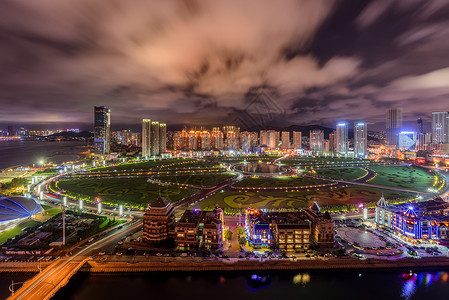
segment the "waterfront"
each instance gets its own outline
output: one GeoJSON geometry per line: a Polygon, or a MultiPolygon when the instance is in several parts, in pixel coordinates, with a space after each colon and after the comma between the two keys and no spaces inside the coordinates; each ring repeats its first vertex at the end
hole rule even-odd
{"type": "Polygon", "coordinates": [[[77,160],[79,155],[69,153],[77,153],[86,151],[86,143],[73,141],[57,142],[35,141],[0,141],[0,153],[1,157],[0,164],[0,170],[6,168],[19,165],[26,166],[31,166],[41,161],[47,162],[51,161],[57,164],[64,163],[62,162],[77,160]],[[54,155],[59,152],[64,154],[54,155]]]}
{"type": "Polygon", "coordinates": [[[224,299],[296,299],[353,299],[362,298],[366,300],[373,299],[405,299],[409,300],[422,299],[446,299],[449,292],[449,275],[447,271],[438,271],[418,272],[416,279],[405,281],[401,278],[402,272],[396,271],[354,271],[346,272],[342,271],[330,272],[278,272],[271,275],[269,285],[254,289],[249,286],[248,279],[251,273],[157,273],[144,275],[140,274],[108,275],[89,275],[85,273],[77,274],[68,285],[59,291],[54,299],[60,300],[73,299],[135,299],[143,297],[154,299],[204,299],[212,297],[217,300],[224,299]]]}

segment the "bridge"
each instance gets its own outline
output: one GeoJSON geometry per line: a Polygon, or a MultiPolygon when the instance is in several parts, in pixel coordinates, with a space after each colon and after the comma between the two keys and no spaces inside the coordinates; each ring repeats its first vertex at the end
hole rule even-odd
{"type": "Polygon", "coordinates": [[[9,287],[12,294],[8,299],[13,300],[19,299],[34,300],[50,299],[57,291],[68,283],[70,279],[85,263],[91,259],[91,255],[97,252],[99,248],[109,244],[115,244],[121,237],[134,230],[141,228],[143,222],[139,221],[136,223],[129,223],[123,226],[119,229],[112,228],[107,235],[87,245],[82,245],[76,248],[82,248],[71,256],[62,257],[52,263],[34,277],[26,282],[15,292],[13,287],[21,283],[14,283],[9,287]]]}
{"type": "Polygon", "coordinates": [[[13,294],[7,299],[50,299],[59,289],[67,284],[72,276],[91,258],[89,257],[82,259],[79,257],[71,257],[69,258],[62,258],[57,260],[50,265],[33,278],[25,283],[17,292],[14,292],[14,284],[10,285],[10,290],[13,294]]]}

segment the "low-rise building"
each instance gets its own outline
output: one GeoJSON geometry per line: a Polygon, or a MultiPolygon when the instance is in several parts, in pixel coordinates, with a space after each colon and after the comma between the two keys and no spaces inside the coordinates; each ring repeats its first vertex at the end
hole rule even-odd
{"type": "Polygon", "coordinates": [[[257,209],[246,209],[245,225],[246,236],[250,245],[256,248],[261,248],[270,247],[287,250],[309,249],[311,242],[312,223],[303,211],[297,212],[263,212],[257,209]]]}
{"type": "Polygon", "coordinates": [[[186,210],[177,224],[175,228],[175,242],[179,250],[187,250],[199,248],[212,249],[219,249],[223,244],[223,211],[217,207],[214,211],[209,212],[198,210],[186,210]]]}
{"type": "Polygon", "coordinates": [[[442,243],[447,244],[449,238],[448,234],[449,224],[449,217],[447,214],[449,210],[449,204],[440,198],[423,202],[396,204],[398,205],[390,205],[382,195],[381,199],[377,202],[375,220],[377,226],[390,230],[395,234],[399,235],[403,239],[412,243],[442,243]]]}
{"type": "Polygon", "coordinates": [[[334,248],[335,228],[334,222],[332,219],[328,211],[322,213],[320,207],[315,201],[310,208],[304,210],[304,212],[308,217],[311,222],[311,227],[312,231],[311,236],[312,241],[319,247],[334,248]]]}

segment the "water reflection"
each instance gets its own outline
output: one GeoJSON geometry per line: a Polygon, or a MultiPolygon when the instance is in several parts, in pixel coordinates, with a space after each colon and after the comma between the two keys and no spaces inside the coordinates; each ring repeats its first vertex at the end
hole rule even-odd
{"type": "Polygon", "coordinates": [[[293,277],[293,283],[297,285],[302,284],[300,285],[305,285],[310,282],[310,274],[308,273],[299,273],[293,277]]]}
{"type": "Polygon", "coordinates": [[[237,165],[236,164],[235,169],[247,173],[261,174],[265,173],[270,174],[278,174],[286,172],[287,170],[286,168],[281,166],[270,164],[265,164],[251,163],[249,164],[245,164],[237,165]]]}
{"type": "Polygon", "coordinates": [[[268,287],[271,282],[271,276],[269,275],[264,276],[260,276],[256,274],[252,274],[254,275],[249,276],[246,281],[247,285],[251,290],[255,290],[260,288],[263,287],[268,287]]]}
{"type": "Polygon", "coordinates": [[[448,272],[436,272],[435,274],[428,272],[423,272],[413,276],[408,276],[408,273],[404,273],[401,277],[403,280],[402,292],[401,297],[407,300],[411,299],[411,298],[419,287],[429,287],[435,283],[447,283],[449,279],[449,275],[448,272]]]}

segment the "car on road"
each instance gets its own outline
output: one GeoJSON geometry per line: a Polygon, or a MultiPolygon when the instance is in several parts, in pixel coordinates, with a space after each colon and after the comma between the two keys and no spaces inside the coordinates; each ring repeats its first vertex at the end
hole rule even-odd
{"type": "Polygon", "coordinates": [[[122,256],[122,253],[121,252],[117,252],[116,255],[118,256],[122,256]]]}

